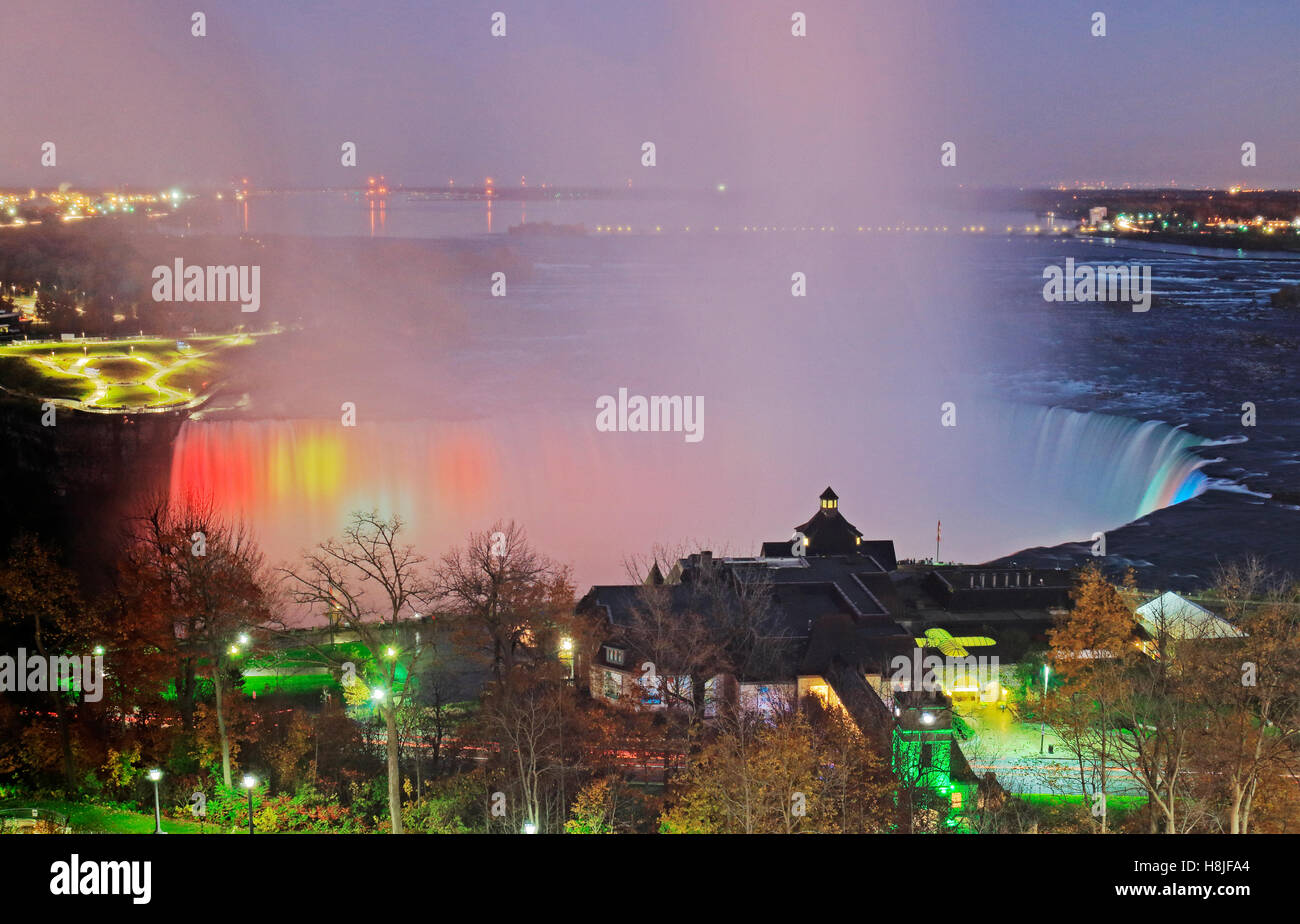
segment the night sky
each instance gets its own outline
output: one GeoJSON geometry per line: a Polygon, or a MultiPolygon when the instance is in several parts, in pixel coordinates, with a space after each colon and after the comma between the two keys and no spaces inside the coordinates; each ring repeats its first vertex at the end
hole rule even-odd
{"type": "Polygon", "coordinates": [[[312,2],[129,0],[6,0],[0,13],[0,79],[5,87],[0,152],[3,184],[209,184],[248,174],[260,185],[354,184],[371,171],[410,185],[481,180],[486,175],[533,183],[699,187],[725,182],[742,189],[805,189],[812,195],[879,197],[896,190],[934,184],[1015,185],[1079,181],[1300,186],[1300,122],[1293,117],[1300,77],[1294,51],[1300,13],[1292,2],[964,2],[848,3],[817,0],[663,0],[643,3],[543,2],[312,2]],[[940,171],[937,148],[946,139],[959,144],[958,169],[940,171]],[[660,165],[651,172],[637,162],[642,140],[656,141],[660,165]],[[358,170],[339,166],[339,144],[346,139],[359,144],[358,170]],[[1249,139],[1259,145],[1259,167],[1240,167],[1240,144],[1249,139]],[[808,37],[790,37],[790,14],[795,8],[808,14],[808,37]],[[1106,38],[1090,36],[1090,15],[1099,5],[1108,15],[1106,38]],[[39,166],[40,143],[58,143],[58,167],[39,166]],[[207,14],[207,38],[189,35],[193,7],[207,14]],[[493,10],[507,13],[507,37],[488,34],[493,10]]]}

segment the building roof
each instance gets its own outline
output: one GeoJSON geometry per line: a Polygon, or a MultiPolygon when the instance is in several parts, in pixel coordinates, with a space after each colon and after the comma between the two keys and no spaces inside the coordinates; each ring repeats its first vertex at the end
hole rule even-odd
{"type": "Polygon", "coordinates": [[[806,539],[806,554],[811,555],[842,554],[855,554],[863,538],[863,534],[839,512],[838,506],[822,506],[810,519],[794,528],[796,532],[803,534],[806,539]]]}
{"type": "MultiPolygon", "coordinates": [[[[772,680],[822,674],[836,661],[872,672],[882,671],[897,654],[909,654],[928,630],[942,630],[954,638],[989,637],[995,641],[970,650],[971,656],[997,656],[1005,663],[1015,662],[1035,639],[1042,640],[1058,609],[1068,606],[1073,573],[1064,570],[948,566],[898,569],[892,540],[861,540],[861,533],[838,512],[838,496],[828,487],[821,497],[822,508],[798,530],[811,539],[806,555],[795,556],[790,541],[764,543],[758,557],[716,558],[706,550],[679,560],[666,577],[656,564],[644,585],[594,585],[579,603],[579,611],[600,611],[608,620],[611,642],[630,649],[627,629],[634,625],[634,612],[651,587],[664,594],[675,615],[707,618],[691,585],[700,575],[718,568],[738,581],[750,570],[771,586],[773,612],[770,629],[779,639],[778,675],[742,679],[772,680]]],[[[629,649],[628,664],[640,655],[629,649]]],[[[672,665],[660,665],[661,671],[672,674],[672,665]]]]}
{"type": "Polygon", "coordinates": [[[1246,634],[1227,621],[1201,606],[1171,591],[1167,591],[1137,608],[1137,616],[1144,630],[1154,637],[1159,635],[1162,626],[1169,636],[1176,639],[1196,639],[1242,637],[1246,634]]]}

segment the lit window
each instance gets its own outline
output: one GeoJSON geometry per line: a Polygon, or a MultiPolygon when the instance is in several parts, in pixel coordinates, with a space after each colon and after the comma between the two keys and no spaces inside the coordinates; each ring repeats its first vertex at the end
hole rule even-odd
{"type": "Polygon", "coordinates": [[[622,665],[624,662],[625,653],[623,649],[610,646],[604,646],[605,656],[608,663],[618,665],[622,665]]]}

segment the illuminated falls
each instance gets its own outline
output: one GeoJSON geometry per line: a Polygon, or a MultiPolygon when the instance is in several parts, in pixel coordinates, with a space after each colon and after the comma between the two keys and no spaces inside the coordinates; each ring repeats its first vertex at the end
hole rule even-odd
{"type": "Polygon", "coordinates": [[[1032,545],[1077,541],[1199,494],[1210,485],[1195,450],[1209,441],[1163,423],[1063,409],[963,400],[958,427],[945,429],[927,412],[874,423],[772,414],[769,409],[743,416],[720,412],[706,439],[688,444],[675,434],[597,432],[593,413],[562,419],[487,418],[465,422],[373,421],[345,429],[335,419],[185,421],[172,448],[170,495],[210,498],[225,515],[247,519],[272,562],[288,560],[340,530],[354,509],[401,514],[419,551],[435,557],[498,519],[517,519],[555,558],[574,564],[583,578],[607,580],[617,574],[624,556],[693,534],[747,554],[806,499],[809,486],[832,480],[845,484],[878,536],[896,538],[907,552],[933,546],[935,519],[944,521],[944,553],[976,562],[1032,545]],[[783,460],[798,445],[813,463],[807,469],[748,464],[752,459],[783,460]]]}
{"type": "Polygon", "coordinates": [[[188,496],[212,500],[223,515],[247,519],[272,557],[285,557],[338,533],[350,511],[377,509],[386,514],[399,512],[411,528],[410,541],[424,533],[428,524],[442,516],[459,514],[458,505],[480,501],[493,464],[484,440],[470,427],[447,424],[436,429],[424,422],[382,422],[347,428],[328,420],[185,421],[173,447],[169,494],[177,502],[188,496]]]}
{"type": "Polygon", "coordinates": [[[1026,454],[1032,479],[1051,482],[1082,500],[1084,506],[1112,520],[1111,526],[1130,521],[1156,510],[1191,498],[1205,491],[1209,480],[1199,469],[1209,462],[1191,450],[1210,441],[1165,423],[1055,407],[1011,406],[1000,415],[1013,445],[1026,454]]]}

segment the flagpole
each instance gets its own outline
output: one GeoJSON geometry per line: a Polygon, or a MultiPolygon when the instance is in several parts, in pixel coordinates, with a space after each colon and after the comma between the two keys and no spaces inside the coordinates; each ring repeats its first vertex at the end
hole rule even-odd
{"type": "Polygon", "coordinates": [[[936,538],[936,547],[935,564],[939,563],[940,544],[941,536],[941,520],[937,521],[936,538]]]}

